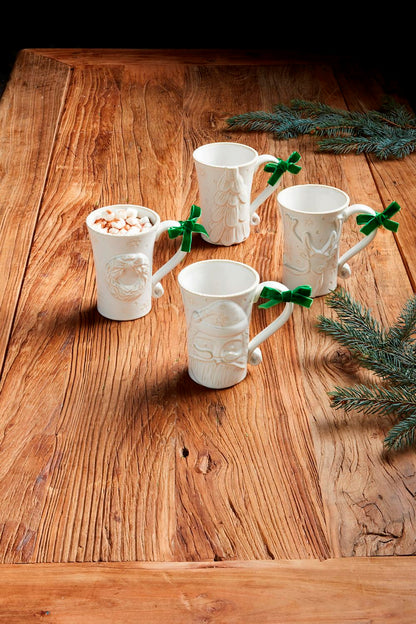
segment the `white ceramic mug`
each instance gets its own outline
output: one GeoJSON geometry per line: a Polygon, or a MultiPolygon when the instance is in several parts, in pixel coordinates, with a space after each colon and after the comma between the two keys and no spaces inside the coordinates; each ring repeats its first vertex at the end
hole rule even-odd
{"type": "MultiPolygon", "coordinates": [[[[281,163],[286,162],[274,156],[267,154],[259,155],[257,151],[251,147],[243,144],[229,142],[208,143],[199,147],[194,151],[193,156],[199,187],[199,201],[202,211],[201,222],[207,230],[209,237],[203,236],[204,239],[213,244],[227,246],[239,243],[247,239],[250,233],[250,226],[260,223],[259,217],[255,211],[280,185],[274,182],[268,183],[265,189],[251,203],[251,192],[254,173],[265,163],[281,163]]],[[[301,168],[296,166],[297,171],[301,168]]]]}
{"type": "Polygon", "coordinates": [[[282,219],[284,244],[282,280],[290,289],[305,283],[312,287],[312,297],[324,295],[336,288],[338,275],[346,279],[352,274],[347,261],[367,246],[373,239],[376,234],[376,229],[339,257],[339,247],[343,223],[353,214],[365,214],[373,216],[377,214],[372,208],[361,204],[350,205],[349,196],[343,191],[331,186],[316,184],[289,186],[278,193],[277,199],[282,219]]]}
{"type": "Polygon", "coordinates": [[[112,320],[124,321],[136,319],[144,316],[151,310],[153,297],[158,298],[164,293],[160,280],[164,277],[183,260],[187,253],[179,248],[170,259],[157,271],[152,275],[154,245],[162,233],[173,227],[180,227],[180,222],[172,220],[161,221],[160,216],[154,211],[146,207],[127,204],[119,204],[96,209],[88,215],[86,222],[92,246],[96,274],[97,296],[97,309],[101,315],[112,320]],[[120,209],[136,213],[138,219],[149,220],[150,226],[137,233],[131,234],[113,234],[94,225],[106,213],[120,214],[120,209]]]}
{"type": "Polygon", "coordinates": [[[258,300],[265,287],[275,289],[278,293],[288,291],[282,283],[272,281],[260,283],[258,272],[248,265],[231,260],[211,259],[190,264],[179,272],[178,279],[184,306],[187,328],[188,362],[188,373],[194,381],[206,387],[219,389],[229,387],[238,383],[246,377],[248,364],[260,364],[262,357],[259,345],[286,323],[293,311],[294,303],[288,301],[277,318],[249,341],[249,326],[253,304],[258,300]]]}

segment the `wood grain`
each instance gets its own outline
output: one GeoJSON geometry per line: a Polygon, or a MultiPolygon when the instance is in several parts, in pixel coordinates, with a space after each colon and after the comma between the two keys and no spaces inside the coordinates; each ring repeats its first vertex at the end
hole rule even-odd
{"type": "MultiPolygon", "coordinates": [[[[348,352],[327,340],[322,340],[315,334],[299,341],[299,347],[304,349],[303,371],[306,384],[305,392],[311,407],[313,431],[319,461],[320,481],[327,512],[327,520],[334,554],[338,556],[406,554],[414,554],[414,534],[416,518],[414,474],[416,466],[413,452],[385,455],[382,441],[394,419],[372,417],[331,411],[319,398],[338,385],[350,385],[364,379],[362,371],[349,367],[348,352]],[[320,354],[312,361],[312,353],[320,354]]],[[[397,236],[390,236],[387,231],[380,231],[368,251],[351,259],[352,276],[345,284],[352,296],[370,309],[378,320],[386,327],[395,321],[405,302],[413,294],[412,279],[408,277],[414,274],[414,211],[408,196],[408,190],[414,188],[413,173],[415,162],[413,157],[399,163],[370,160],[352,155],[337,158],[341,166],[339,173],[332,167],[327,180],[348,192],[353,203],[364,203],[381,212],[393,199],[401,203],[400,226],[397,236]],[[394,184],[388,171],[399,170],[404,173],[403,184],[394,184]]],[[[372,82],[358,72],[346,66],[337,78],[342,87],[342,94],[350,110],[368,110],[381,105],[381,93],[371,89],[372,82]]],[[[345,249],[359,240],[357,227],[352,221],[345,226],[345,249]]],[[[326,100],[335,106],[343,107],[342,99],[333,97],[326,100]]],[[[314,307],[314,311],[330,315],[327,309],[314,307]]]]}
{"type": "Polygon", "coordinates": [[[24,274],[46,179],[57,126],[59,122],[67,86],[69,70],[63,65],[50,59],[23,52],[17,61],[15,70],[0,101],[0,134],[1,156],[0,181],[1,185],[0,232],[2,247],[0,258],[0,270],[2,277],[0,284],[0,316],[2,320],[2,331],[0,335],[0,362],[2,366],[24,274]]]}
{"type": "MultiPolygon", "coordinates": [[[[233,522],[242,540],[233,547],[230,538],[214,552],[215,558],[270,558],[288,557],[290,552],[297,552],[296,557],[314,556],[327,557],[328,549],[324,533],[320,493],[312,453],[312,443],[308,432],[307,417],[301,408],[293,408],[293,398],[280,380],[280,366],[273,367],[273,349],[278,353],[292,353],[290,334],[273,337],[273,346],[265,345],[265,360],[271,364],[270,380],[260,366],[247,378],[243,397],[239,387],[220,393],[209,392],[207,406],[200,398],[201,418],[196,423],[186,420],[186,440],[197,465],[199,456],[215,457],[217,473],[221,468],[227,481],[218,489],[221,480],[209,487],[208,478],[203,479],[205,486],[214,489],[205,505],[210,508],[216,507],[211,534],[215,537],[215,528],[233,522]],[[209,416],[214,407],[221,416],[218,427],[215,421],[210,427],[209,416]],[[294,476],[301,484],[295,493],[285,486],[294,476]],[[274,384],[274,393],[261,394],[259,384],[265,385],[274,384]],[[287,423],[287,414],[293,410],[300,412],[296,421],[287,423]],[[221,522],[218,513],[223,508],[228,520],[221,522]],[[215,448],[218,442],[227,444],[226,448],[215,448]],[[259,509],[259,502],[263,500],[265,504],[259,509]]],[[[186,125],[185,134],[188,138],[186,155],[187,179],[192,181],[187,192],[191,201],[198,203],[198,192],[192,172],[191,152],[200,143],[222,140],[244,141],[262,153],[276,153],[276,147],[268,136],[246,136],[226,131],[226,119],[244,103],[252,110],[257,110],[269,95],[262,88],[266,72],[261,68],[196,66],[187,69],[186,125]]],[[[276,205],[274,198],[259,209],[262,220],[255,232],[240,248],[228,249],[204,246],[201,256],[236,258],[249,263],[259,271],[262,279],[270,279],[280,273],[279,246],[275,243],[276,205]],[[256,245],[256,236],[262,236],[262,246],[256,245]]],[[[256,333],[270,321],[272,315],[254,314],[252,333],[256,333]]],[[[259,172],[254,183],[253,196],[264,188],[267,178],[259,172]]],[[[297,379],[296,358],[294,354],[291,388],[297,379]]],[[[196,493],[202,491],[201,478],[194,475],[196,493]]],[[[290,146],[280,146],[278,152],[287,157],[290,146]]],[[[187,483],[192,473],[187,469],[181,482],[187,483]]],[[[202,526],[206,532],[207,519],[203,519],[202,526]]],[[[273,106],[270,96],[266,106],[273,106]]],[[[284,365],[291,362],[289,355],[284,365]]]]}
{"type": "MultiPolygon", "coordinates": [[[[262,620],[266,622],[411,622],[415,607],[409,584],[414,568],[415,553],[415,452],[385,455],[381,444],[391,420],[366,418],[331,410],[327,394],[336,384],[352,383],[362,376],[347,352],[316,331],[317,315],[331,313],[322,297],[308,310],[297,308],[289,322],[262,346],[263,364],[252,368],[242,385],[222,391],[202,389],[187,375],[186,332],[176,270],[164,279],[165,295],[142,320],[124,323],[110,322],[97,314],[93,258],[84,222],[89,211],[99,205],[128,202],[149,206],[166,219],[183,219],[199,198],[191,152],[200,144],[217,140],[238,141],[286,159],[295,148],[302,154],[302,170],[296,178],[286,176],[284,185],[318,182],[343,188],[352,199],[379,210],[394,199],[402,205],[398,235],[381,230],[369,249],[351,260],[352,276],[344,285],[385,324],[391,323],[415,288],[414,155],[400,162],[380,162],[365,156],[320,154],[312,137],[278,141],[271,135],[231,131],[225,122],[230,115],[251,110],[272,110],[274,104],[297,98],[318,99],[340,107],[374,107],[383,91],[376,75],[370,81],[361,67],[241,52],[104,50],[23,50],[2,101],[0,179],[3,279],[0,296],[3,325],[0,348],[4,360],[0,399],[0,572],[5,592],[0,599],[0,616],[11,622],[47,616],[53,621],[103,621],[136,621],[139,616],[151,621],[229,622],[262,620]],[[31,602],[21,603],[29,585],[36,587],[31,602]],[[20,220],[10,220],[10,197],[20,220]],[[88,602],[90,614],[81,614],[88,602]],[[108,599],[109,586],[117,589],[108,599]]],[[[221,249],[196,238],[185,264],[208,257],[232,258],[251,264],[265,280],[281,278],[282,229],[274,195],[258,210],[262,220],[242,246],[221,249]]],[[[154,263],[159,267],[178,246],[166,236],[156,245],[154,263]]],[[[252,334],[263,328],[277,312],[254,309],[252,334]]],[[[358,228],[352,221],[344,226],[343,247],[358,241],[358,228]]],[[[260,171],[253,182],[253,196],[263,189],[267,176],[260,171]]]]}
{"type": "Polygon", "coordinates": [[[0,621],[12,624],[45,621],[55,624],[93,624],[97,623],[126,624],[161,624],[168,620],[175,624],[241,623],[252,624],[261,621],[267,624],[285,623],[292,624],[361,624],[366,621],[375,624],[413,624],[416,611],[414,588],[415,561],[407,558],[356,558],[326,561],[288,561],[203,564],[136,564],[48,564],[17,566],[3,566],[1,572],[0,621]]]}
{"type": "MultiPolygon", "coordinates": [[[[30,560],[40,537],[39,528],[43,523],[45,497],[51,492],[50,479],[58,473],[64,454],[57,443],[62,434],[78,364],[76,336],[81,311],[80,306],[90,251],[84,236],[83,221],[85,206],[97,200],[100,178],[113,125],[113,116],[118,97],[118,89],[111,72],[104,69],[101,75],[87,70],[73,73],[65,108],[55,140],[48,178],[37,222],[37,227],[15,317],[3,374],[0,401],[2,428],[0,487],[3,515],[0,521],[4,558],[21,561],[30,560]],[[85,89],[89,92],[87,106],[85,89]]],[[[76,420],[78,412],[70,408],[69,412],[76,420]]]]}

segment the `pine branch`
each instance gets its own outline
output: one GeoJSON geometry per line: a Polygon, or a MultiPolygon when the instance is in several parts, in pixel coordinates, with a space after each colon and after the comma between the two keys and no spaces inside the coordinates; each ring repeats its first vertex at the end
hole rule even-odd
{"type": "Polygon", "coordinates": [[[335,340],[347,348],[357,357],[361,357],[365,358],[374,347],[374,341],[380,342],[378,339],[378,335],[373,332],[354,327],[352,323],[343,323],[320,315],[317,320],[317,326],[318,330],[329,335],[335,340]]]}
{"type": "Polygon", "coordinates": [[[230,117],[227,121],[230,128],[246,131],[265,132],[273,133],[275,140],[285,140],[303,135],[311,135],[319,137],[318,146],[320,150],[339,154],[353,152],[358,154],[373,153],[378,158],[384,160],[389,158],[400,159],[412,153],[416,148],[416,119],[407,109],[390,98],[383,100],[380,110],[362,111],[350,111],[332,107],[320,102],[299,99],[291,101],[290,105],[279,104],[274,106],[272,114],[260,110],[230,117]]]}
{"type": "Polygon", "coordinates": [[[400,159],[414,152],[416,148],[416,133],[415,136],[401,138],[396,136],[391,138],[386,136],[382,137],[378,137],[356,136],[352,138],[348,137],[327,138],[319,141],[320,150],[324,152],[332,152],[336,154],[346,154],[354,152],[357,154],[368,153],[373,153],[379,160],[396,159],[400,159]]]}
{"type": "Polygon", "coordinates": [[[416,364],[414,351],[408,339],[415,330],[416,318],[416,298],[407,304],[395,326],[386,332],[374,318],[370,311],[352,300],[348,293],[343,288],[331,293],[327,298],[327,305],[334,309],[341,321],[330,319],[319,315],[317,322],[318,330],[327,334],[344,346],[357,358],[362,366],[373,371],[382,378],[391,382],[406,385],[416,383],[416,364]]]}
{"type": "Polygon", "coordinates": [[[416,338],[412,338],[416,333],[416,296],[409,299],[404,306],[403,309],[396,322],[390,329],[387,336],[388,342],[396,342],[400,343],[405,342],[412,344],[416,338]]]}
{"type": "Polygon", "coordinates": [[[387,383],[394,384],[401,386],[416,386],[416,366],[413,358],[396,350],[389,352],[383,349],[374,349],[372,353],[367,353],[366,357],[359,357],[357,358],[362,366],[374,372],[387,383]]]}
{"type": "Polygon", "coordinates": [[[348,349],[363,367],[374,372],[383,379],[392,383],[403,385],[416,384],[416,365],[413,350],[409,351],[406,346],[398,344],[394,345],[388,341],[378,341],[374,339],[374,335],[359,331],[347,325],[325,317],[319,317],[317,325],[318,330],[328,335],[348,349]]]}
{"type": "Polygon", "coordinates": [[[384,442],[387,449],[390,450],[400,450],[406,447],[412,446],[416,444],[416,415],[413,415],[394,425],[386,437],[384,442]]]}
{"type": "Polygon", "coordinates": [[[416,396],[413,388],[409,389],[404,387],[394,388],[379,388],[374,385],[369,385],[359,384],[349,388],[342,388],[338,387],[333,391],[329,393],[332,406],[336,409],[341,408],[348,412],[353,410],[368,414],[375,414],[375,413],[387,415],[395,414],[401,417],[416,415],[416,396]]]}
{"type": "Polygon", "coordinates": [[[416,351],[415,344],[416,322],[416,296],[407,301],[395,323],[387,330],[381,327],[369,310],[354,301],[346,291],[340,289],[331,293],[327,298],[328,306],[335,310],[339,320],[320,316],[317,323],[318,330],[328,335],[349,349],[360,365],[373,371],[384,382],[383,386],[359,384],[348,388],[337,387],[330,394],[332,408],[343,409],[347,412],[356,411],[368,414],[378,414],[395,415],[401,420],[389,432],[384,440],[387,449],[398,450],[416,443],[416,351]]]}
{"type": "Polygon", "coordinates": [[[353,300],[349,293],[344,288],[340,288],[331,292],[326,299],[326,304],[335,311],[339,319],[348,323],[349,328],[350,327],[366,333],[371,340],[384,341],[386,336],[385,332],[378,321],[374,318],[370,310],[366,308],[359,303],[353,300]]]}
{"type": "Polygon", "coordinates": [[[330,293],[326,300],[327,305],[334,310],[340,320],[338,321],[322,316],[318,317],[317,326],[319,330],[328,334],[345,346],[357,354],[365,355],[369,348],[373,348],[375,343],[384,345],[386,341],[386,332],[371,314],[370,310],[366,309],[361,305],[353,300],[347,292],[342,288],[330,293]]]}

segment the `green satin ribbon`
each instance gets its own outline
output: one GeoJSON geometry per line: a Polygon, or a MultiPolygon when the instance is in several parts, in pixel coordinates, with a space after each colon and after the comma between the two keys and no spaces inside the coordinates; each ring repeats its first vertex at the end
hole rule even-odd
{"type": "Polygon", "coordinates": [[[301,166],[294,164],[299,161],[301,157],[298,152],[294,151],[289,157],[286,161],[281,159],[276,163],[271,162],[266,164],[264,171],[268,172],[272,172],[273,174],[269,179],[267,183],[273,187],[279,180],[282,175],[287,171],[294,174],[298,174],[301,170],[301,166]]]}
{"type": "Polygon", "coordinates": [[[313,300],[310,296],[313,289],[308,285],[303,285],[292,290],[282,291],[269,287],[265,286],[260,293],[260,297],[267,298],[270,300],[258,306],[261,308],[269,308],[283,302],[285,303],[292,302],[307,308],[311,307],[313,300]]]}
{"type": "Polygon", "coordinates": [[[368,235],[378,227],[382,226],[388,230],[395,232],[397,232],[399,225],[400,224],[389,219],[400,210],[400,205],[394,201],[381,213],[376,213],[376,215],[361,214],[356,217],[357,225],[366,224],[360,230],[363,234],[368,235]]]}
{"type": "Polygon", "coordinates": [[[206,234],[208,236],[207,232],[203,225],[196,223],[201,213],[200,206],[192,205],[189,218],[184,221],[179,221],[180,226],[173,226],[168,229],[168,236],[172,239],[182,235],[183,237],[181,246],[181,250],[187,252],[191,251],[192,234],[193,232],[206,234]]]}

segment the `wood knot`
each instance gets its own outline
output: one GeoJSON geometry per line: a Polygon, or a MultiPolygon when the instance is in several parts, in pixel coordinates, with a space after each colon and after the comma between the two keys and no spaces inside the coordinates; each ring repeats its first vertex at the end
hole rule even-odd
{"type": "Polygon", "coordinates": [[[335,350],[331,355],[329,359],[329,363],[338,370],[348,374],[356,374],[360,368],[360,364],[353,356],[350,351],[346,348],[341,347],[335,350]]]}
{"type": "Polygon", "coordinates": [[[204,454],[199,454],[196,462],[195,467],[196,472],[203,474],[207,474],[211,470],[213,466],[213,462],[211,457],[209,453],[202,453],[204,454]]]}

